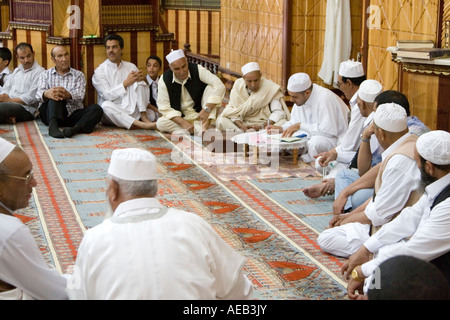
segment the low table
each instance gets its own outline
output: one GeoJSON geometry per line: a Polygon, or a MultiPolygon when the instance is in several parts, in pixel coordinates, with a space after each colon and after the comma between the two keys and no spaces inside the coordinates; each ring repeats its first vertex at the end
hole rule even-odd
{"type": "Polygon", "coordinates": [[[284,142],[279,139],[280,134],[276,135],[271,135],[265,131],[261,131],[257,132],[252,132],[242,133],[235,136],[230,139],[237,144],[242,144],[244,148],[244,157],[248,157],[249,147],[253,147],[253,163],[256,164],[258,163],[259,151],[260,148],[267,148],[267,150],[276,151],[274,150],[278,149],[278,151],[293,150],[293,164],[298,164],[298,153],[299,149],[305,147],[307,142],[310,139],[306,137],[300,140],[292,142],[284,142]]]}

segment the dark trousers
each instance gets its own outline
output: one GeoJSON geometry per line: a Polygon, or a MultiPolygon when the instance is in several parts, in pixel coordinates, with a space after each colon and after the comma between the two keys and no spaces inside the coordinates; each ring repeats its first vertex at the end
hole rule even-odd
{"type": "Polygon", "coordinates": [[[67,110],[66,105],[67,105],[66,101],[58,101],[50,100],[42,104],[42,105],[39,109],[41,121],[48,126],[51,119],[56,118],[60,127],[72,127],[76,126],[80,128],[80,132],[85,133],[92,133],[95,127],[101,120],[103,114],[103,110],[98,104],[93,104],[85,108],[76,110],[69,116],[67,110]]]}
{"type": "Polygon", "coordinates": [[[20,104],[16,103],[0,103],[0,124],[7,123],[11,123],[10,119],[15,117],[16,122],[20,122],[31,121],[35,119],[35,117],[29,112],[20,104]]]}

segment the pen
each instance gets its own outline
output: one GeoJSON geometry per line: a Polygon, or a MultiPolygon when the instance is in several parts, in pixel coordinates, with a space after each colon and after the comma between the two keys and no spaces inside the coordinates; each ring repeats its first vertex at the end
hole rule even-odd
{"type": "Polygon", "coordinates": [[[301,134],[296,136],[298,138],[303,138],[308,136],[305,134],[301,134]]]}

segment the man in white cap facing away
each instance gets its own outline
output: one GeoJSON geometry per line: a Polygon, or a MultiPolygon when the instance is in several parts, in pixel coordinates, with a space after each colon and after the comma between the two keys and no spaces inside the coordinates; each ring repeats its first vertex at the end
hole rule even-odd
{"type": "Polygon", "coordinates": [[[120,128],[131,129],[133,126],[142,129],[156,129],[156,124],[151,122],[148,117],[147,112],[153,113],[151,109],[148,109],[150,97],[149,88],[144,79],[144,75],[134,64],[122,60],[124,41],[120,35],[112,34],[105,37],[105,46],[107,55],[107,59],[96,69],[92,78],[92,82],[98,94],[98,104],[103,108],[104,114],[102,119],[102,123],[108,125],[114,125],[120,128]]]}
{"type": "Polygon", "coordinates": [[[378,266],[389,258],[403,255],[410,256],[430,262],[439,268],[450,283],[450,148],[450,133],[438,130],[426,133],[420,136],[417,141],[415,151],[415,158],[421,173],[421,181],[425,191],[423,195],[415,205],[406,208],[392,221],[385,225],[376,233],[366,240],[356,253],[352,255],[341,270],[352,278],[348,287],[349,297],[353,299],[357,297],[355,290],[361,291],[365,280],[364,293],[370,288],[378,266]]]}
{"type": "Polygon", "coordinates": [[[290,117],[290,112],[286,105],[282,88],[274,82],[263,77],[259,64],[255,62],[250,62],[242,67],[243,78],[239,78],[234,84],[230,94],[230,99],[229,103],[217,120],[217,129],[221,131],[232,130],[239,132],[245,132],[251,129],[258,131],[265,128],[269,125],[282,126],[290,117]]]}
{"type": "Polygon", "coordinates": [[[349,110],[343,100],[330,90],[312,83],[308,74],[304,73],[299,73],[292,75],[288,82],[288,92],[294,105],[291,114],[291,119],[282,126],[268,126],[268,133],[282,132],[282,137],[287,137],[296,136],[305,132],[309,138],[306,148],[302,150],[302,160],[307,163],[314,161],[314,157],[337,146],[339,140],[343,138],[348,128],[348,116],[349,110]]]}
{"type": "Polygon", "coordinates": [[[29,158],[22,149],[10,143],[4,139],[0,138],[0,300],[27,300],[32,299],[49,300],[68,299],[65,290],[67,281],[58,271],[47,263],[41,253],[28,227],[13,215],[15,211],[27,207],[33,190],[37,183],[33,176],[32,164],[29,158]]]}
{"type": "Polygon", "coordinates": [[[194,124],[197,120],[202,123],[202,132],[206,131],[210,126],[216,120],[218,108],[221,104],[225,93],[225,86],[218,77],[200,65],[188,62],[183,50],[179,49],[172,52],[166,56],[170,69],[165,72],[158,84],[158,97],[157,102],[159,111],[162,115],[157,122],[157,127],[161,132],[172,133],[176,131],[187,132],[194,135],[194,124]]]}
{"type": "Polygon", "coordinates": [[[333,194],[335,186],[335,177],[339,172],[348,168],[351,164],[361,143],[361,135],[363,131],[371,122],[373,118],[374,103],[375,99],[382,91],[382,86],[377,80],[365,80],[360,86],[355,98],[356,106],[352,106],[352,116],[357,115],[351,121],[347,132],[339,145],[335,148],[327,152],[318,155],[316,162],[316,169],[320,171],[326,170],[326,174],[322,182],[318,184],[304,189],[303,191],[308,197],[315,198],[326,195],[333,194]],[[354,112],[353,108],[358,109],[358,113],[354,112]],[[357,134],[357,140],[354,139],[357,134]],[[362,123],[359,119],[363,119],[362,123]]]}
{"type": "Polygon", "coordinates": [[[68,291],[70,299],[93,299],[97,300],[128,299],[136,300],[147,299],[179,300],[248,299],[253,291],[251,284],[241,271],[246,260],[221,239],[210,225],[197,215],[173,208],[165,208],[155,197],[158,191],[157,161],[154,155],[144,150],[133,148],[113,151],[108,171],[106,195],[113,214],[101,224],[87,231],[79,248],[73,275],[68,282],[68,291]]]}
{"type": "Polygon", "coordinates": [[[322,232],[318,238],[318,243],[322,250],[337,256],[348,257],[359,249],[362,244],[381,226],[392,220],[402,209],[415,203],[421,195],[419,188],[420,172],[414,159],[414,150],[417,136],[409,133],[407,125],[407,117],[405,109],[395,104],[383,104],[377,108],[372,125],[376,136],[380,144],[385,150],[382,155],[383,160],[380,166],[375,182],[373,196],[360,206],[349,213],[334,215],[330,222],[330,228],[322,232]]]}

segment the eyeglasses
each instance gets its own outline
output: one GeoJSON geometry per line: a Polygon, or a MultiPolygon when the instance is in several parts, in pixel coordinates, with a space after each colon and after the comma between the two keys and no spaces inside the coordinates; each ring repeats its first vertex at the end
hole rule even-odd
{"type": "Polygon", "coordinates": [[[31,181],[33,177],[33,171],[32,171],[25,177],[10,175],[3,174],[2,176],[6,176],[7,177],[21,180],[25,181],[26,184],[29,184],[31,181]]]}

